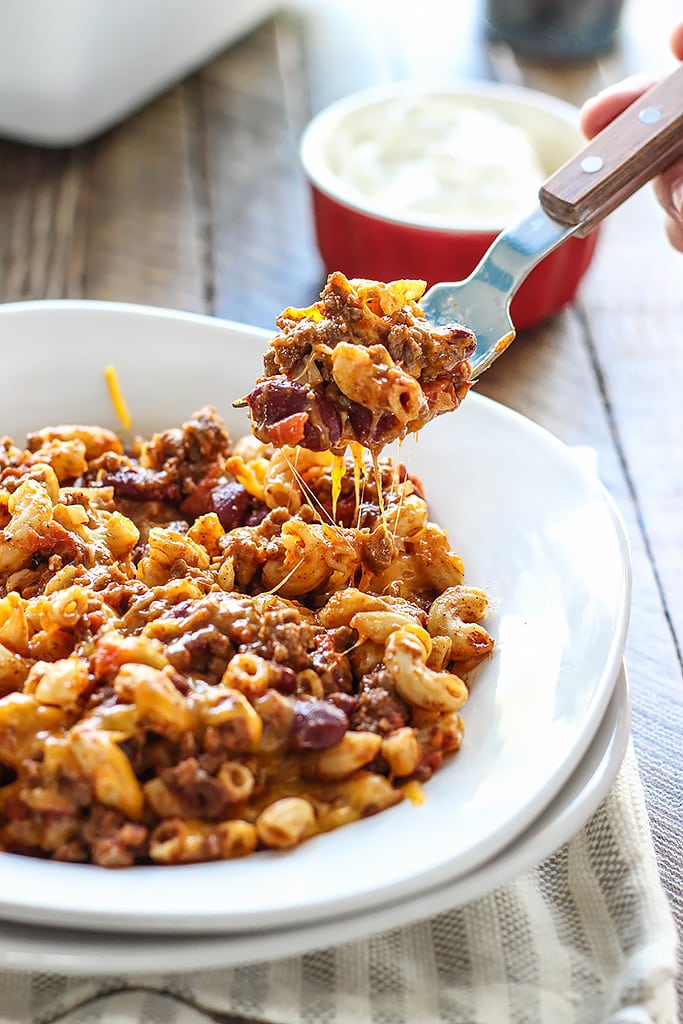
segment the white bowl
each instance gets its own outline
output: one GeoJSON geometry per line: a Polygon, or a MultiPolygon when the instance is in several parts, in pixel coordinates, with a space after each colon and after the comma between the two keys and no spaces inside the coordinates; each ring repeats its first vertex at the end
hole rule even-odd
{"type": "Polygon", "coordinates": [[[363,939],[372,934],[410,924],[483,896],[535,867],[554,850],[573,837],[608,794],[623,759],[630,734],[630,700],[626,674],[622,671],[603,721],[586,755],[558,795],[523,834],[494,858],[446,884],[394,902],[350,915],[272,930],[202,935],[117,934],[50,927],[21,926],[14,922],[0,925],[0,967],[15,971],[52,971],[64,975],[92,975],[169,973],[228,967],[303,954],[312,950],[363,939]]]}
{"type": "MultiPolygon", "coordinates": [[[[381,906],[453,880],[494,857],[528,827],[559,792],[583,759],[602,721],[620,671],[629,610],[630,572],[626,537],[605,490],[559,441],[527,420],[473,393],[456,413],[429,424],[414,451],[401,456],[424,483],[432,517],[448,529],[453,547],[463,556],[467,580],[487,590],[498,608],[487,622],[497,641],[497,651],[481,670],[464,712],[466,737],[462,750],[426,783],[424,804],[416,808],[408,800],[382,813],[314,838],[283,855],[269,850],[238,861],[172,867],[135,867],[112,872],[95,866],[47,862],[9,854],[0,854],[0,918],[116,931],[179,932],[257,931],[311,922],[381,906]]],[[[39,302],[0,306],[0,345],[4,354],[0,433],[16,437],[50,423],[79,422],[119,427],[104,380],[104,366],[114,362],[137,431],[145,433],[181,422],[208,401],[224,414],[233,435],[247,430],[247,422],[231,402],[248,391],[260,368],[268,333],[203,317],[107,303],[39,302]]]]}

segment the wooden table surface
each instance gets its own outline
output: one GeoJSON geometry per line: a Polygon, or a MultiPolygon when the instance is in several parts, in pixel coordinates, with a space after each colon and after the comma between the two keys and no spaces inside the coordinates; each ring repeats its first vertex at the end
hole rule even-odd
{"type": "MultiPolygon", "coordinates": [[[[281,11],[193,75],[102,136],[76,148],[51,150],[0,140],[0,301],[70,297],[140,302],[206,313],[271,328],[277,313],[287,305],[306,305],[318,296],[324,277],[314,240],[308,197],[298,162],[298,137],[309,116],[335,97],[374,82],[394,78],[495,78],[533,86],[577,102],[627,71],[669,68],[668,36],[681,0],[626,0],[621,43],[614,53],[580,66],[550,68],[522,62],[503,47],[488,47],[481,37],[477,4],[421,2],[419,23],[407,4],[351,0],[346,4],[300,4],[281,11]]],[[[634,740],[663,882],[679,926],[683,932],[683,571],[683,256],[669,249],[650,188],[644,189],[605,223],[596,258],[574,305],[545,326],[523,335],[483,378],[477,389],[544,425],[569,444],[590,446],[597,452],[600,475],[619,506],[631,540],[634,571],[633,607],[626,659],[632,687],[634,740]]]]}

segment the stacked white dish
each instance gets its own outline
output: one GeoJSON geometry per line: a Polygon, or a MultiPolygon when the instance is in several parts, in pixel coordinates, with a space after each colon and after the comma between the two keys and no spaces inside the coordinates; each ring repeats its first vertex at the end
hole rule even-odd
{"type": "MultiPolygon", "coordinates": [[[[582,826],[609,789],[624,754],[629,728],[629,699],[622,661],[630,601],[629,551],[622,526],[602,485],[558,440],[508,409],[473,394],[456,414],[436,420],[401,457],[424,483],[432,518],[448,529],[452,545],[463,557],[467,580],[491,594],[497,610],[486,622],[497,641],[496,653],[481,670],[464,714],[466,737],[462,750],[428,782],[423,806],[403,803],[379,815],[316,838],[285,854],[259,853],[243,860],[179,867],[139,867],[115,871],[0,854],[0,967],[80,973],[171,971],[272,958],[351,939],[421,918],[479,896],[539,862],[582,826]]],[[[102,371],[114,362],[137,431],[144,433],[182,422],[205,403],[214,404],[237,436],[249,427],[231,401],[247,392],[259,372],[268,334],[252,328],[174,312],[103,303],[41,302],[0,306],[0,339],[5,355],[5,399],[0,431],[15,438],[50,422],[87,422],[119,429],[102,371]]]]}

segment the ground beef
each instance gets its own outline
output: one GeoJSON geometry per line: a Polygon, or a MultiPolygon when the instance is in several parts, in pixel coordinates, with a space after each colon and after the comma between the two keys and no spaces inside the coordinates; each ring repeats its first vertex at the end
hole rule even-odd
{"type": "Polygon", "coordinates": [[[216,626],[212,624],[194,631],[184,632],[169,645],[166,651],[167,656],[172,665],[181,673],[187,675],[198,675],[210,682],[215,683],[220,680],[230,660],[235,653],[235,649],[229,638],[222,634],[216,626]]]}
{"type": "Polygon", "coordinates": [[[165,470],[158,471],[131,464],[123,457],[110,455],[105,459],[109,465],[102,470],[101,481],[105,486],[112,487],[116,497],[145,502],[151,501],[175,504],[180,500],[180,488],[177,480],[165,470]]]}
{"type": "Polygon", "coordinates": [[[365,730],[386,735],[406,725],[410,720],[410,709],[408,704],[396,693],[388,672],[384,666],[379,666],[361,678],[359,686],[357,707],[352,711],[350,718],[351,728],[358,730],[365,730]]]}
{"type": "Polygon", "coordinates": [[[145,460],[151,468],[171,473],[179,482],[182,495],[187,496],[193,492],[200,481],[223,459],[230,453],[231,446],[229,437],[222,420],[212,408],[205,407],[179,429],[173,428],[155,435],[145,448],[145,460]]]}
{"type": "Polygon", "coordinates": [[[219,781],[202,767],[197,758],[192,757],[184,760],[175,766],[164,770],[160,776],[162,780],[171,793],[178,807],[178,813],[184,818],[218,819],[225,814],[228,804],[226,791],[219,781]]]}
{"type": "Polygon", "coordinates": [[[328,633],[323,632],[316,637],[315,646],[311,660],[311,665],[320,678],[326,695],[335,692],[351,693],[353,688],[353,678],[349,661],[347,655],[337,650],[333,637],[328,633]]]}
{"type": "MultiPolygon", "coordinates": [[[[148,830],[144,825],[127,821],[121,813],[95,803],[89,818],[82,829],[82,839],[90,849],[90,858],[93,863],[108,867],[127,867],[145,857],[148,843],[148,830]]],[[[73,852],[71,848],[67,846],[67,852],[73,852]]]]}

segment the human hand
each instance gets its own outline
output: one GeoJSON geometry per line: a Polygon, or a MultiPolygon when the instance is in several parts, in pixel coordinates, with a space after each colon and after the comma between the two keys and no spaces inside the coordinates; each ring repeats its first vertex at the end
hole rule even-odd
{"type": "MultiPolygon", "coordinates": [[[[588,139],[592,138],[628,106],[636,100],[656,81],[652,77],[634,76],[604,90],[586,102],[581,110],[580,127],[588,139]]],[[[679,160],[653,181],[655,194],[666,215],[666,231],[671,244],[683,253],[683,160],[679,160]]],[[[672,51],[678,59],[683,60],[683,21],[673,31],[671,42],[672,51]]]]}

